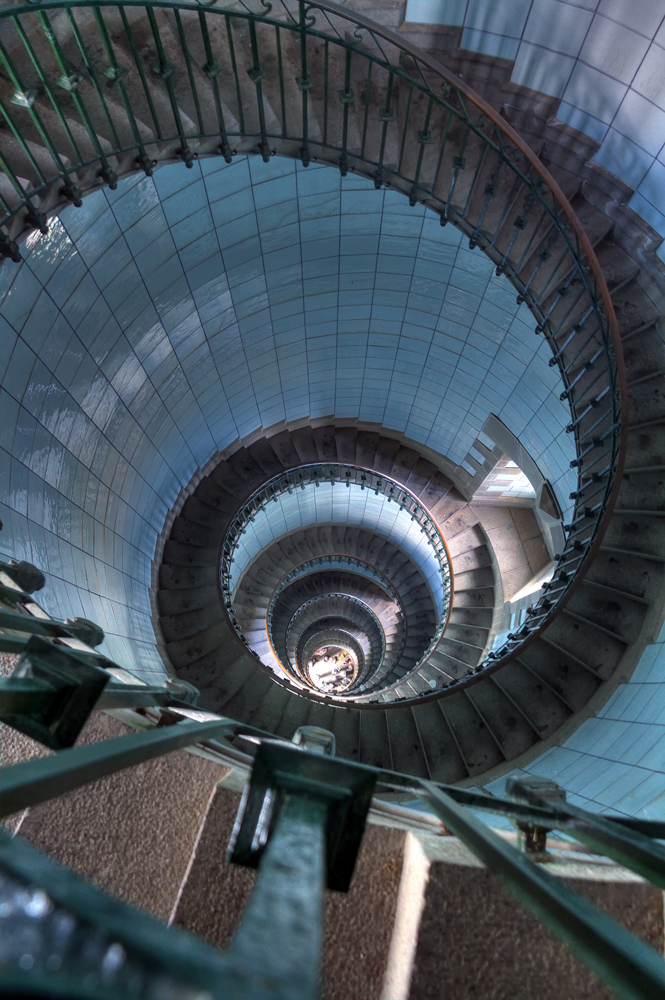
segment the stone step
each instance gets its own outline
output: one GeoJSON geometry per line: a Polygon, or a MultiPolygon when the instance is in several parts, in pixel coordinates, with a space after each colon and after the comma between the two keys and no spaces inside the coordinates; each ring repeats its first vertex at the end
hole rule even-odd
{"type": "Polygon", "coordinates": [[[461,692],[445,699],[442,705],[447,720],[466,763],[468,772],[471,776],[481,773],[502,762],[505,758],[492,733],[466,694],[461,692]]]}
{"type": "Polygon", "coordinates": [[[586,574],[585,580],[614,588],[620,600],[625,593],[639,600],[650,603],[656,600],[661,592],[664,570],[662,565],[637,555],[616,555],[601,549],[586,574]]]}
{"type": "Polygon", "coordinates": [[[233,650],[240,641],[225,622],[221,621],[187,638],[168,642],[167,650],[170,661],[179,672],[188,665],[214,650],[228,649],[233,650]]]}
{"type": "Polygon", "coordinates": [[[429,701],[413,707],[412,712],[426,756],[428,766],[432,780],[447,783],[453,783],[468,776],[468,771],[459,746],[443,711],[443,701],[429,701]]]}
{"type": "Polygon", "coordinates": [[[543,740],[557,730],[570,717],[570,710],[561,699],[557,698],[543,680],[526,666],[520,658],[516,659],[506,664],[496,676],[495,683],[499,684],[502,691],[513,701],[536,728],[543,740]]]}
{"type": "Polygon", "coordinates": [[[377,709],[365,710],[361,713],[360,722],[359,762],[372,766],[392,769],[392,757],[390,749],[391,745],[385,711],[377,709]]]}
{"type": "Polygon", "coordinates": [[[533,745],[537,738],[533,728],[516,708],[515,704],[505,694],[490,678],[487,683],[474,685],[467,690],[467,696],[499,745],[505,760],[513,760],[525,752],[533,745]]]}
{"type": "Polygon", "coordinates": [[[165,544],[163,560],[173,565],[205,567],[215,565],[218,559],[218,549],[214,547],[204,548],[200,546],[183,543],[169,539],[165,544]]]}
{"type": "Polygon", "coordinates": [[[197,634],[212,626],[218,625],[221,615],[221,607],[217,604],[191,609],[184,609],[179,613],[166,614],[162,613],[160,620],[160,625],[165,639],[168,643],[188,638],[197,634]]]}
{"type": "MultiPolygon", "coordinates": [[[[431,837],[409,833],[406,841],[394,936],[383,993],[384,997],[449,997],[524,998],[535,995],[544,1000],[558,1000],[563,997],[609,1000],[610,989],[518,901],[516,897],[455,837],[431,837]]],[[[662,952],[663,924],[662,892],[614,865],[566,852],[547,865],[547,874],[644,940],[657,952],[662,952]]]]}
{"type": "Polygon", "coordinates": [[[418,729],[411,711],[407,710],[386,710],[386,718],[392,750],[393,765],[396,770],[426,778],[429,776],[427,764],[418,729]]]}

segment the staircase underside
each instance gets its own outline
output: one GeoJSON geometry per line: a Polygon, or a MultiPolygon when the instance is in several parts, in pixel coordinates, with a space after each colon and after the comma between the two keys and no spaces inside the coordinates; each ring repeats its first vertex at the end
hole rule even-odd
{"type": "MultiPolygon", "coordinates": [[[[446,476],[415,450],[376,430],[326,424],[278,430],[236,450],[205,476],[186,498],[165,542],[159,577],[160,624],[168,658],[178,675],[200,687],[204,706],[289,738],[300,725],[317,725],[334,731],[340,756],[450,782],[476,779],[540,749],[579,719],[611,683],[625,653],[639,636],[650,597],[656,597],[662,570],[661,561],[611,544],[624,516],[617,513],[608,540],[585,581],[560,615],[537,641],[527,645],[510,661],[476,676],[464,673],[481,660],[492,625],[495,580],[487,538],[470,506],[446,476]],[[427,506],[447,541],[453,562],[455,589],[450,622],[440,645],[411,686],[398,689],[409,703],[338,706],[288,689],[276,682],[256,654],[264,651],[258,634],[252,637],[255,653],[244,644],[224,612],[218,580],[220,547],[227,526],[243,500],[268,479],[285,469],[314,461],[355,461],[380,470],[410,488],[427,506]],[[427,680],[443,670],[463,679],[462,686],[432,696],[427,680]]],[[[241,586],[254,587],[255,611],[263,615],[271,588],[294,566],[327,553],[346,553],[367,560],[390,577],[409,564],[405,556],[400,567],[394,547],[352,525],[312,527],[277,540],[249,569],[241,586]]]]}

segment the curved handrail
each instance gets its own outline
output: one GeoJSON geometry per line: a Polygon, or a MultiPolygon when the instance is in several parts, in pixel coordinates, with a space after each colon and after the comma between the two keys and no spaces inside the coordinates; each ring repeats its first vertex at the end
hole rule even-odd
{"type": "MultiPolygon", "coordinates": [[[[408,633],[408,617],[400,595],[391,582],[380,570],[365,560],[358,557],[337,553],[331,553],[306,560],[296,566],[283,576],[274,590],[266,614],[266,627],[270,637],[272,633],[272,626],[276,602],[285,589],[293,582],[317,571],[318,567],[328,566],[332,563],[341,568],[351,567],[350,571],[359,570],[359,575],[376,583],[388,593],[393,603],[397,605],[403,624],[399,650],[394,658],[394,662],[399,662],[406,644],[408,633]]],[[[271,639],[271,649],[275,649],[271,639]]]]}
{"type": "MultiPolygon", "coordinates": [[[[514,853],[468,811],[478,809],[509,818],[530,835],[532,856],[536,830],[558,829],[578,842],[573,848],[602,854],[661,889],[664,884],[662,847],[655,842],[665,836],[664,824],[615,815],[603,818],[565,802],[565,792],[552,781],[512,779],[507,788],[508,800],[368,764],[330,758],[324,770],[320,753],[309,753],[301,746],[263,759],[263,773],[256,767],[244,801],[266,802],[273,792],[308,795],[313,787],[331,810],[343,795],[352,819],[343,831],[352,851],[358,848],[368,806],[393,825],[444,835],[451,831],[568,944],[577,932],[579,956],[614,989],[627,997],[661,997],[665,986],[665,967],[661,957],[581,899],[557,889],[555,879],[547,879],[529,859],[514,853]],[[378,800],[374,780],[383,794],[408,793],[427,804],[438,819],[427,822],[421,813],[378,800]]],[[[256,956],[250,947],[227,962],[194,938],[163,935],[156,923],[106,896],[25,844],[5,832],[2,845],[2,875],[9,931],[18,926],[23,933],[8,933],[3,964],[3,995],[90,996],[90,989],[77,989],[78,980],[107,978],[102,960],[112,941],[120,951],[120,986],[135,975],[153,993],[221,993],[256,990],[256,956]],[[58,982],[59,955],[72,956],[68,941],[48,919],[55,914],[66,919],[81,941],[94,944],[86,957],[58,982]],[[44,954],[56,954],[55,975],[31,974],[31,963],[24,963],[26,936],[36,942],[40,970],[44,954]],[[39,896],[40,906],[28,908],[24,903],[39,896]],[[49,951],[39,947],[46,938],[49,951]]],[[[115,714],[122,705],[124,722],[137,732],[73,749],[76,733],[70,726],[55,753],[3,768],[0,814],[6,817],[181,748],[238,771],[247,780],[252,758],[229,744],[238,736],[269,751],[285,739],[173,698],[168,685],[150,686],[102,658],[83,642],[77,654],[59,653],[75,690],[85,688],[81,665],[99,675],[107,692],[118,673],[123,675],[114,692],[113,709],[88,694],[78,698],[80,730],[95,708],[115,714]],[[135,695],[142,690],[149,698],[136,702],[135,695]]],[[[272,869],[260,868],[273,896],[298,911],[312,912],[315,936],[322,911],[322,871],[325,866],[325,814],[321,811],[317,852],[306,857],[295,892],[290,894],[289,850],[312,841],[313,826],[302,820],[305,835],[282,838],[283,858],[273,851],[272,869]],[[280,866],[288,873],[284,880],[273,876],[280,866]],[[311,897],[302,895],[311,882],[311,897]]],[[[51,722],[62,710],[62,695],[43,679],[28,692],[20,681],[22,708],[16,715],[14,678],[5,679],[5,709],[13,702],[13,712],[3,718],[20,733],[29,732],[50,749],[54,732],[46,726],[34,733],[36,703],[51,722]]],[[[291,963],[266,970],[285,996],[298,974],[299,953],[291,963]]],[[[280,924],[272,938],[262,938],[269,954],[276,954],[284,927],[280,924]]],[[[27,639],[5,634],[4,642],[27,653],[27,639]]],[[[261,931],[259,919],[240,928],[240,933],[261,931]]],[[[309,936],[309,952],[319,956],[319,937],[309,936]]],[[[43,613],[55,633],[65,627],[43,613]]],[[[26,596],[17,586],[8,604],[26,596]]],[[[274,847],[280,827],[266,834],[274,847]]],[[[257,809],[247,828],[255,835],[257,809]]],[[[241,808],[237,827],[247,817],[241,808]]]]}
{"type": "MultiPolygon", "coordinates": [[[[236,513],[227,530],[221,548],[221,584],[224,603],[228,612],[233,613],[234,592],[240,584],[240,579],[233,589],[231,567],[239,541],[247,526],[258,513],[285,494],[292,494],[294,490],[320,486],[325,483],[359,486],[361,490],[370,490],[385,497],[410,515],[411,520],[419,524],[438,565],[442,590],[442,604],[439,616],[439,626],[443,629],[447,623],[453,586],[452,562],[442,533],[425,507],[411,491],[386,475],[360,465],[340,462],[318,462],[305,464],[274,476],[248,497],[236,513]]],[[[237,632],[240,627],[234,622],[237,632]]]]}
{"type": "MultiPolygon", "coordinates": [[[[362,490],[371,490],[377,495],[381,494],[408,512],[412,520],[419,524],[436,559],[442,587],[442,604],[432,637],[417,662],[409,671],[410,676],[426,661],[442,637],[450,617],[454,587],[452,562],[442,533],[425,507],[412,492],[388,476],[362,466],[348,463],[330,462],[326,463],[309,463],[279,474],[250,494],[229,525],[221,547],[221,565],[220,574],[222,597],[231,625],[245,644],[251,647],[243,633],[234,608],[234,597],[243,580],[241,576],[233,588],[231,568],[237,547],[248,524],[272,502],[278,502],[280,496],[325,483],[338,483],[348,487],[358,484],[362,490]]],[[[283,660],[276,652],[272,632],[267,628],[271,650],[279,662],[283,660]]]]}
{"type": "Polygon", "coordinates": [[[116,185],[118,176],[139,168],[150,174],[159,162],[180,158],[190,166],[195,156],[223,154],[229,162],[235,151],[296,156],[307,166],[314,156],[373,177],[378,187],[387,182],[440,214],[442,224],[451,221],[494,261],[530,308],[553,350],[573,417],[568,429],[575,437],[579,486],[556,576],[522,628],[477,670],[494,670],[519,646],[534,641],[574,592],[599,547],[618,494],[626,446],[626,388],[618,329],[610,296],[590,241],[559,185],[511,126],[487,103],[437,61],[368,19],[321,0],[291,5],[280,0],[244,0],[227,7],[174,0],[137,4],[131,0],[47,0],[2,8],[0,19],[15,30],[1,34],[0,61],[15,90],[12,105],[0,104],[0,118],[18,152],[9,147],[0,156],[0,166],[10,184],[0,191],[0,256],[20,257],[14,238],[27,225],[46,229],[48,215],[64,203],[80,204],[82,193],[101,184],[116,185]],[[373,114],[383,123],[367,138],[371,99],[364,100],[355,125],[364,127],[355,147],[349,135],[350,109],[356,100],[353,84],[365,80],[367,95],[375,88],[373,114]],[[220,99],[218,64],[211,40],[218,25],[225,26],[228,38],[228,91],[220,99]],[[288,82],[280,70],[287,37],[293,45],[300,104],[285,99],[288,82]],[[343,56],[344,87],[317,97],[333,54],[343,56]],[[92,11],[93,29],[107,61],[102,67],[92,58],[78,11],[92,11]],[[147,68],[138,48],[134,25],[141,10],[147,25],[148,48],[157,62],[147,68]],[[400,129],[401,146],[397,163],[386,159],[386,137],[393,126],[400,129]],[[234,60],[242,30],[252,65],[244,77],[234,60]],[[166,58],[162,35],[166,31],[181,56],[180,74],[166,58]],[[493,200],[508,174],[510,183],[501,191],[504,210],[490,228],[493,200]],[[62,23],[78,46],[77,64],[63,46],[62,23]],[[269,64],[264,32],[269,29],[279,57],[269,64]],[[266,121],[266,92],[275,91],[274,123],[266,121]],[[312,109],[320,99],[323,134],[316,134],[312,109]],[[60,13],[62,22],[55,31],[49,16],[60,13]],[[25,79],[17,52],[32,70],[25,79]],[[36,135],[44,152],[40,159],[33,151],[36,135]],[[320,65],[315,62],[314,39],[320,43],[320,65]],[[196,44],[207,60],[193,61],[196,44]],[[202,103],[204,76],[210,107],[202,103]],[[448,163],[446,147],[455,154],[448,163]]]}

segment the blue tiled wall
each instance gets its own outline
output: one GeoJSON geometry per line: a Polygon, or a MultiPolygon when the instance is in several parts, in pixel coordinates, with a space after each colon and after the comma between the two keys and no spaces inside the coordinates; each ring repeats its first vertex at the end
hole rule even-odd
{"type": "Polygon", "coordinates": [[[246,569],[257,555],[279,537],[310,525],[332,523],[364,526],[389,539],[404,550],[420,568],[428,583],[439,613],[443,608],[443,584],[436,555],[420,526],[405,509],[381,494],[377,495],[356,485],[333,484],[324,482],[318,486],[314,484],[285,494],[258,513],[247,527],[237,546],[231,578],[231,587],[233,592],[246,569]]]}
{"type": "MultiPolygon", "coordinates": [[[[621,684],[596,718],[588,719],[563,746],[553,747],[527,768],[528,772],[553,779],[567,789],[569,801],[591,811],[618,813],[662,820],[665,812],[665,625],[655,643],[647,646],[629,683],[621,684]]],[[[507,776],[487,785],[490,791],[501,795],[507,776]]]]}
{"type": "MultiPolygon", "coordinates": [[[[514,61],[511,81],[560,99],[557,118],[602,143],[594,159],[636,191],[629,204],[661,237],[665,237],[665,0],[407,0],[406,21],[462,26],[462,48],[514,61]]],[[[665,261],[665,241],[657,252],[665,261]]]]}
{"type": "Polygon", "coordinates": [[[565,506],[575,478],[569,467],[573,445],[562,431],[569,415],[557,396],[561,388],[526,306],[516,307],[514,291],[478,250],[470,252],[452,226],[442,229],[436,216],[373,184],[326,167],[303,168],[287,160],[240,159],[227,166],[219,159],[160,168],[152,180],[138,175],[86,198],[82,208],[66,208],[45,237],[34,233],[24,242],[25,263],[0,266],[0,464],[2,491],[0,514],[7,526],[0,543],[49,571],[44,603],[57,615],[83,614],[98,621],[107,632],[106,651],[122,663],[147,675],[162,671],[150,625],[149,585],[154,545],[168,509],[196,469],[237,438],[280,421],[333,415],[383,423],[461,463],[491,411],[497,414],[525,444],[565,506]]]}

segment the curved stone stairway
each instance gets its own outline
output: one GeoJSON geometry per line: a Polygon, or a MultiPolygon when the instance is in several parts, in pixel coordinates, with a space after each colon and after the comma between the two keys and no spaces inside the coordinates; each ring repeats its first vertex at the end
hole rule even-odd
{"type": "MultiPolygon", "coordinates": [[[[585,198],[583,165],[592,152],[588,140],[577,144],[559,131],[560,151],[552,136],[530,138],[536,151],[546,152],[549,170],[570,199],[592,240],[608,278],[624,344],[629,398],[627,457],[621,493],[603,542],[582,582],[555,620],[491,676],[473,676],[465,689],[425,703],[382,710],[337,709],[308,703],[275,685],[242,645],[232,641],[209,592],[217,586],[216,552],[209,528],[218,535],[251,481],[257,485],[278,469],[314,459],[285,454],[297,449],[297,438],[286,436],[263,449],[264,466],[245,448],[221,470],[219,483],[207,476],[175,522],[161,573],[159,598],[168,650],[175,668],[206,681],[208,665],[216,672],[221,657],[225,672],[215,677],[215,699],[229,711],[249,712],[256,723],[289,731],[305,720],[331,723],[343,753],[452,781],[478,775],[529,750],[587,707],[605,682],[633,664],[632,645],[643,639],[660,606],[665,545],[662,529],[662,475],[665,470],[664,410],[662,397],[663,343],[655,324],[659,317],[637,282],[635,262],[612,239],[612,218],[585,198]],[[250,699],[248,684],[257,683],[250,699]]],[[[71,140],[75,138],[81,159],[94,161],[32,199],[33,215],[16,214],[9,229],[10,236],[45,222],[42,216],[84,192],[137,168],[136,152],[114,156],[110,121],[122,147],[136,142],[123,102],[123,91],[132,101],[136,131],[150,147],[150,159],[138,159],[149,172],[157,162],[219,151],[221,136],[199,141],[157,142],[152,114],[173,115],[172,86],[184,136],[196,131],[197,113],[181,73],[155,72],[169,56],[180,71],[183,63],[171,12],[153,10],[163,39],[163,54],[156,53],[144,8],[127,9],[145,74],[143,81],[137,76],[126,30],[110,7],[105,9],[110,40],[110,57],[98,40],[92,12],[81,9],[77,39],[64,13],[49,13],[67,69],[82,70],[81,93],[91,93],[93,74],[107,69],[123,85],[103,88],[106,112],[92,116],[97,143],[109,160],[100,171],[98,150],[82,126],[71,93],[58,91],[60,117],[49,102],[19,37],[5,20],[0,35],[18,70],[17,80],[0,73],[0,96],[8,105],[16,91],[38,90],[34,106],[56,143],[57,167],[31,117],[23,114],[20,127],[30,153],[3,129],[3,152],[22,189],[77,163],[71,140]]],[[[463,135],[452,126],[447,135],[448,151],[436,192],[445,195],[455,177],[457,204],[467,204],[469,221],[459,223],[473,238],[498,226],[493,247],[521,262],[518,277],[528,280],[537,254],[546,254],[550,234],[537,213],[529,214],[513,246],[515,208],[520,208],[509,175],[490,154],[476,164],[469,146],[464,171],[452,166],[460,158],[463,135]],[[484,197],[482,225],[476,220],[484,197]]],[[[208,121],[216,115],[213,79],[198,68],[206,61],[192,33],[195,19],[183,15],[203,117],[208,121]]],[[[246,114],[246,137],[234,142],[234,151],[269,154],[257,141],[256,89],[248,76],[239,73],[240,103],[246,114]]],[[[361,118],[377,99],[371,91],[365,100],[338,106],[328,123],[332,140],[346,121],[350,156],[361,134],[361,118]]],[[[63,69],[36,18],[26,33],[49,78],[59,79],[63,69]]],[[[421,179],[425,189],[442,125],[434,121],[432,145],[406,142],[404,168],[424,149],[421,179]]],[[[286,67],[284,100],[295,119],[304,97],[295,84],[295,46],[293,64],[286,67]]],[[[271,126],[279,118],[274,79],[269,71],[263,85],[263,109],[271,126]]],[[[395,121],[404,123],[407,104],[396,76],[393,98],[395,121]]],[[[368,153],[375,152],[383,130],[371,114],[366,139],[368,153]]],[[[319,74],[323,43],[309,42],[311,75],[319,74]]],[[[235,96],[225,92],[221,102],[230,128],[235,122],[235,96]]],[[[270,138],[283,155],[303,156],[301,145],[270,138]]],[[[576,362],[581,380],[594,377],[583,369],[597,346],[592,342],[576,362]]],[[[316,98],[307,94],[312,140],[318,133],[316,98]]],[[[311,428],[300,431],[301,452],[317,451],[311,428]]],[[[3,175],[2,193],[10,207],[19,203],[19,195],[3,175]]],[[[372,434],[357,433],[358,451],[365,450],[371,466],[372,434]]],[[[234,29],[238,50],[247,66],[251,60],[242,31],[234,29]]],[[[568,277],[553,274],[554,261],[540,268],[538,283],[568,277]]],[[[422,102],[418,96],[410,106],[415,137],[422,102]]],[[[331,44],[331,66],[342,74],[341,53],[331,44]]],[[[421,192],[401,180],[396,186],[418,200],[421,192]]],[[[446,538],[454,545],[454,513],[449,511],[446,538]]],[[[374,449],[375,467],[393,463],[374,449]]],[[[459,625],[460,604],[454,608],[449,629],[459,625]]],[[[395,478],[419,477],[415,465],[395,478]]],[[[330,150],[323,157],[338,163],[339,154],[330,150]]],[[[556,343],[562,348],[568,332],[563,328],[556,343]]],[[[222,151],[228,160],[233,151],[222,141],[222,151]]]]}
{"type": "MultiPolygon", "coordinates": [[[[400,603],[375,580],[343,568],[336,568],[334,564],[328,569],[315,569],[298,578],[281,592],[274,604],[271,629],[276,642],[283,642],[292,617],[300,606],[306,601],[325,594],[346,594],[362,601],[377,617],[382,627],[386,642],[386,659],[394,660],[404,632],[404,614],[400,603]]],[[[261,571],[262,582],[258,585],[252,580],[250,597],[245,581],[241,581],[234,602],[239,624],[244,635],[249,639],[248,633],[253,629],[265,635],[267,611],[275,588],[261,571]]],[[[318,533],[314,527],[303,534],[309,535],[310,539],[318,533]]],[[[254,650],[260,657],[263,650],[252,644],[254,650]]],[[[290,571],[285,568],[284,575],[290,571]]]]}
{"type": "MultiPolygon", "coordinates": [[[[203,479],[185,502],[165,544],[158,598],[167,653],[178,673],[202,689],[202,704],[289,737],[298,725],[315,724],[334,730],[341,755],[453,780],[483,772],[489,766],[514,757],[562,725],[589,692],[579,684],[595,667],[558,672],[553,657],[542,663],[542,651],[549,652],[551,640],[543,640],[534,654],[533,646],[497,674],[471,676],[469,687],[415,703],[364,707],[318,702],[276,684],[243,644],[224,616],[216,577],[220,545],[226,526],[244,498],[283,469],[314,461],[355,461],[404,483],[429,507],[450,547],[455,575],[455,593],[450,623],[444,637],[459,658],[473,647],[462,637],[489,633],[493,595],[490,559],[476,515],[447,478],[435,466],[393,438],[365,430],[329,425],[280,431],[238,449],[203,479]]],[[[328,549],[312,544],[312,529],[307,532],[307,545],[288,544],[268,583],[276,585],[286,570],[318,552],[339,551],[340,540],[350,532],[349,553],[377,560],[370,537],[358,551],[359,529],[340,526],[336,539],[328,529],[328,549]]],[[[444,652],[434,652],[427,665],[451,665],[444,652]]],[[[469,662],[460,658],[456,676],[463,676],[469,662]]],[[[476,644],[475,663],[483,651],[476,644]]]]}
{"type": "Polygon", "coordinates": [[[371,672],[380,660],[384,635],[381,626],[364,603],[354,597],[338,593],[331,593],[312,598],[312,602],[298,608],[292,617],[283,648],[283,653],[288,663],[302,657],[302,643],[307,641],[327,627],[338,629],[351,628],[358,639],[364,638],[366,665],[371,672]]]}
{"type": "MultiPolygon", "coordinates": [[[[350,622],[354,622],[356,610],[368,609],[376,618],[382,632],[385,649],[385,660],[391,665],[399,652],[404,631],[404,624],[394,601],[372,581],[352,573],[338,572],[333,570],[310,574],[298,580],[283,592],[276,603],[272,623],[273,640],[283,662],[293,662],[293,655],[305,629],[311,622],[306,623],[298,611],[306,602],[313,601],[312,609],[318,618],[323,599],[330,602],[334,594],[336,604],[341,602],[340,613],[345,614],[350,622]],[[360,607],[351,601],[342,601],[342,596],[360,602],[360,607]]],[[[376,627],[371,617],[365,611],[362,627],[371,645],[372,651],[372,671],[377,667],[381,656],[382,638],[378,632],[374,641],[372,635],[376,627]]],[[[333,604],[328,602],[325,609],[326,615],[333,614],[333,604]]],[[[263,632],[265,636],[265,613],[263,619],[263,632]]],[[[269,590],[264,596],[270,599],[269,590]]],[[[255,609],[259,616],[261,609],[255,609]]],[[[260,656],[260,651],[253,647],[260,656]]]]}
{"type": "MultiPolygon", "coordinates": [[[[313,525],[298,533],[313,558],[341,558],[342,553],[364,562],[368,569],[376,568],[391,585],[397,601],[377,584],[358,573],[332,569],[307,575],[288,588],[289,592],[298,584],[311,588],[311,593],[334,592],[347,587],[349,593],[362,598],[382,622],[386,639],[386,651],[383,665],[373,686],[384,681],[389,685],[410,671],[427,647],[435,631],[435,611],[429,590],[416,564],[399,548],[386,538],[355,526],[313,525]],[[373,596],[367,587],[374,587],[376,592],[373,596]]],[[[274,543],[250,566],[238,587],[234,604],[241,628],[253,649],[265,662],[269,662],[270,652],[266,641],[265,620],[273,592],[283,578],[293,567],[295,541],[292,534],[274,543]],[[256,644],[246,629],[253,630],[260,629],[256,644]]],[[[273,629],[275,635],[279,634],[278,608],[276,606],[273,629]]],[[[308,591],[302,590],[302,596],[305,600],[308,591]]]]}

